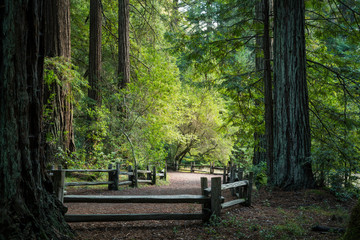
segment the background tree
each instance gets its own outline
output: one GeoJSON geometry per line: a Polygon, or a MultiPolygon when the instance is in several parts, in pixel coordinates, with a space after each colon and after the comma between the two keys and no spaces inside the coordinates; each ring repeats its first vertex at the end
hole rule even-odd
{"type": "Polygon", "coordinates": [[[292,190],[311,187],[313,186],[313,179],[310,156],[311,154],[311,146],[307,84],[306,79],[305,62],[306,58],[305,53],[305,10],[304,1],[292,0],[288,1],[280,0],[274,0],[274,7],[274,100],[275,104],[274,125],[274,157],[273,168],[268,171],[273,173],[270,184],[285,189],[292,190]]]}
{"type": "Polygon", "coordinates": [[[102,7],[101,0],[90,0],[90,28],[89,51],[89,69],[88,67],[89,74],[89,85],[90,87],[88,91],[88,97],[93,101],[90,106],[96,106],[94,105],[101,106],[101,95],[100,90],[101,76],[102,54],[102,7]]]}
{"type": "Polygon", "coordinates": [[[130,17],[129,0],[118,0],[119,7],[118,16],[118,39],[119,56],[118,71],[120,82],[120,88],[124,88],[130,81],[130,50],[129,29],[129,25],[130,25],[129,21],[130,17]]]}
{"type": "Polygon", "coordinates": [[[45,171],[45,159],[43,155],[41,134],[42,128],[42,86],[43,82],[42,73],[44,47],[41,37],[43,23],[41,17],[43,1],[0,1],[0,32],[2,36],[0,40],[0,179],[0,202],[1,206],[0,217],[0,239],[66,239],[66,235],[71,234],[70,229],[63,218],[64,208],[52,193],[52,186],[45,171]]]}
{"type": "MultiPolygon", "coordinates": [[[[73,152],[75,149],[73,123],[73,107],[70,79],[62,72],[58,72],[59,77],[48,78],[44,87],[44,103],[46,114],[44,120],[44,133],[47,140],[45,151],[46,157],[54,163],[54,156],[59,146],[64,152],[73,152]]],[[[45,44],[45,56],[53,59],[48,62],[55,61],[64,62],[64,66],[71,61],[70,19],[70,0],[52,0],[44,2],[45,26],[44,42],[45,44]]],[[[47,65],[49,71],[56,72],[55,63],[47,65]]]]}

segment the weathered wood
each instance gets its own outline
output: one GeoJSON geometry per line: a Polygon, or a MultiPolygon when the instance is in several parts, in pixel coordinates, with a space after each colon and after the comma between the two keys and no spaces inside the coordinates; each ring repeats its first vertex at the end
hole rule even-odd
{"type": "Polygon", "coordinates": [[[152,179],[151,174],[150,167],[148,164],[147,169],[148,173],[147,174],[147,180],[151,180],[152,179]]]}
{"type": "MultiPolygon", "coordinates": [[[[236,191],[238,198],[244,198],[244,188],[239,187],[235,189],[237,190],[236,191]]],[[[238,179],[239,181],[243,180],[243,178],[244,168],[239,168],[238,171],[238,179]]]]}
{"type": "Polygon", "coordinates": [[[123,175],[132,176],[134,175],[133,172],[123,172],[119,171],[119,175],[123,175]]]}
{"type": "MultiPolygon", "coordinates": [[[[211,202],[207,202],[202,205],[203,221],[204,222],[208,222],[210,220],[211,214],[211,202]]],[[[201,194],[206,197],[209,197],[209,195],[208,193],[204,191],[207,187],[208,189],[208,179],[206,177],[202,177],[201,180],[201,194]]]]}
{"type": "Polygon", "coordinates": [[[223,184],[226,184],[227,178],[227,171],[225,170],[227,170],[226,166],[224,166],[223,171],[223,184]]]}
{"type": "Polygon", "coordinates": [[[139,166],[135,165],[134,170],[133,182],[133,186],[134,188],[138,188],[138,167],[139,166]]]}
{"type": "Polygon", "coordinates": [[[221,190],[224,190],[238,187],[242,187],[248,185],[248,180],[241,180],[243,181],[232,182],[234,183],[222,184],[221,186],[221,190]]]}
{"type": "Polygon", "coordinates": [[[151,180],[140,180],[140,179],[136,182],[141,183],[145,183],[152,184],[153,181],[151,180]]]}
{"type": "MultiPolygon", "coordinates": [[[[108,179],[110,183],[108,185],[108,190],[118,190],[118,172],[115,168],[115,170],[111,172],[108,172],[108,179]]],[[[109,164],[108,167],[108,169],[112,169],[112,164],[109,164]]]]}
{"type": "Polygon", "coordinates": [[[147,174],[151,173],[149,174],[153,173],[149,170],[137,170],[137,173],[147,174]]]}
{"type": "Polygon", "coordinates": [[[129,174],[128,177],[128,181],[131,181],[131,185],[133,188],[133,183],[134,173],[131,165],[129,165],[128,168],[128,173],[132,173],[132,175],[129,174]]]}
{"type": "Polygon", "coordinates": [[[120,195],[114,196],[90,195],[66,195],[64,198],[64,202],[74,202],[83,203],[87,202],[98,203],[196,203],[201,204],[209,202],[211,198],[201,195],[147,195],[119,196],[120,195]]]}
{"type": "Polygon", "coordinates": [[[122,181],[118,183],[119,186],[124,185],[131,185],[132,183],[132,181],[122,181]]]}
{"type": "Polygon", "coordinates": [[[78,215],[65,215],[66,222],[100,222],[121,221],[129,221],[152,220],[199,220],[203,219],[203,214],[199,213],[200,214],[185,214],[176,213],[172,214],[100,214],[78,215]]]}
{"type": "Polygon", "coordinates": [[[252,198],[252,193],[253,177],[253,172],[250,172],[249,175],[249,181],[248,179],[249,183],[247,189],[247,197],[246,206],[251,206],[252,198]]]}
{"type": "Polygon", "coordinates": [[[221,203],[221,207],[222,209],[230,207],[238,204],[244,203],[247,201],[244,199],[237,199],[235,200],[229,201],[222,204],[221,203]]]}
{"type": "Polygon", "coordinates": [[[157,167],[153,166],[152,180],[152,184],[155,185],[156,185],[156,168],[157,167]]]}
{"type": "Polygon", "coordinates": [[[223,167],[217,167],[213,166],[212,168],[215,170],[223,170],[225,168],[223,167]]]}
{"type": "Polygon", "coordinates": [[[114,184],[114,182],[112,181],[107,181],[103,182],[71,182],[65,183],[65,186],[83,186],[98,185],[105,185],[114,184]]]}
{"type": "Polygon", "coordinates": [[[64,171],[60,169],[61,170],[53,170],[53,174],[54,188],[54,192],[56,197],[62,202],[63,202],[64,195],[65,177],[65,173],[64,171]]]}
{"type": "MultiPolygon", "coordinates": [[[[236,172],[236,166],[237,165],[231,167],[230,183],[231,183],[235,182],[236,172]]],[[[230,188],[231,194],[233,196],[235,196],[235,190],[234,188],[230,188]]]]}
{"type": "Polygon", "coordinates": [[[211,179],[211,214],[216,216],[218,217],[220,216],[221,208],[221,179],[220,177],[216,177],[211,179]]]}
{"type": "Polygon", "coordinates": [[[114,178],[114,183],[116,187],[115,191],[116,190],[118,190],[119,182],[119,177],[120,167],[120,163],[116,163],[116,170],[114,178]]]}
{"type": "MultiPolygon", "coordinates": [[[[248,180],[241,180],[243,181],[238,181],[233,183],[223,184],[221,186],[221,190],[232,189],[232,188],[241,187],[248,185],[248,180]]],[[[210,188],[206,188],[205,191],[210,193],[212,190],[211,186],[210,188]]]]}
{"type": "MultiPolygon", "coordinates": [[[[110,172],[115,171],[114,169],[63,169],[64,172],[110,172]]],[[[51,170],[49,171],[53,171],[55,170],[51,170]]]]}

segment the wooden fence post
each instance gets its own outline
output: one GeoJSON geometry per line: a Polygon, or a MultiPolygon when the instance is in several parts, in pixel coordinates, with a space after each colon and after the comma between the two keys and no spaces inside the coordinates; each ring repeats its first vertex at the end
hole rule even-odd
{"type": "Polygon", "coordinates": [[[249,180],[248,178],[249,183],[247,188],[247,192],[246,195],[247,193],[246,204],[245,202],[246,206],[251,206],[252,191],[253,179],[253,172],[250,172],[249,175],[249,180]]]}
{"type": "MultiPolygon", "coordinates": [[[[211,203],[209,202],[207,203],[202,204],[202,210],[203,218],[203,222],[208,222],[210,220],[211,214],[211,203]]],[[[201,194],[207,197],[210,195],[208,193],[204,191],[207,187],[208,189],[208,179],[205,177],[201,177],[201,194]]]]}
{"type": "MultiPolygon", "coordinates": [[[[114,182],[114,176],[113,172],[108,172],[108,179],[109,183],[110,181],[114,182]]],[[[108,190],[113,190],[114,188],[114,183],[110,183],[112,184],[108,184],[108,190]]],[[[112,164],[109,164],[108,167],[109,170],[112,169],[112,164]]]]}
{"type": "MultiPolygon", "coordinates": [[[[147,180],[152,180],[152,173],[147,173],[147,180]]],[[[150,171],[150,167],[151,166],[147,165],[147,171],[150,171]]]]}
{"type": "Polygon", "coordinates": [[[155,185],[156,185],[156,166],[153,166],[152,177],[152,184],[155,185]]]}
{"type": "Polygon", "coordinates": [[[223,184],[226,184],[227,173],[226,169],[227,170],[226,166],[224,166],[223,175],[223,184]]]}
{"type": "Polygon", "coordinates": [[[217,217],[220,217],[221,207],[221,178],[219,177],[214,177],[216,178],[211,178],[211,214],[217,217]]]}
{"type": "Polygon", "coordinates": [[[120,167],[120,163],[118,163],[120,162],[116,163],[116,169],[114,179],[115,190],[118,190],[119,188],[119,179],[120,167]]]}
{"type": "Polygon", "coordinates": [[[63,203],[64,195],[65,177],[65,171],[63,171],[61,166],[59,166],[58,169],[53,171],[53,176],[54,192],[56,197],[63,203]]]}
{"type": "MultiPolygon", "coordinates": [[[[239,168],[238,171],[238,177],[239,181],[242,181],[243,180],[243,176],[244,168],[239,168]]],[[[244,188],[240,187],[236,189],[238,190],[237,191],[239,195],[239,198],[243,198],[244,196],[244,188]]]]}
{"type": "Polygon", "coordinates": [[[138,167],[139,166],[135,165],[134,170],[134,179],[133,177],[134,183],[134,187],[137,188],[138,188],[138,174],[137,169],[138,171],[138,167]]]}
{"type": "MultiPolygon", "coordinates": [[[[236,182],[235,181],[235,179],[236,175],[235,177],[236,173],[235,175],[236,171],[236,166],[232,166],[231,169],[230,174],[231,172],[230,179],[230,183],[236,182]]],[[[235,189],[232,188],[231,191],[231,195],[234,196],[235,196],[235,189]]]]}
{"type": "Polygon", "coordinates": [[[128,173],[129,173],[128,177],[128,181],[131,181],[131,185],[129,186],[133,187],[134,185],[134,180],[133,182],[134,176],[134,175],[130,175],[130,173],[131,173],[135,174],[133,172],[132,166],[130,164],[128,167],[128,173]]]}

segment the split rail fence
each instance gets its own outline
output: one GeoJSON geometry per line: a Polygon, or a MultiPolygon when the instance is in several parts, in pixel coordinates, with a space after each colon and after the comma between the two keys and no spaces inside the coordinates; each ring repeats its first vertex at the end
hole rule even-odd
{"type": "Polygon", "coordinates": [[[156,172],[156,167],[154,166],[151,171],[149,167],[147,167],[147,170],[138,170],[136,166],[134,169],[130,165],[126,171],[120,171],[120,164],[116,164],[116,166],[114,169],[112,164],[109,164],[108,169],[64,169],[60,166],[58,166],[58,169],[53,169],[49,171],[52,176],[54,184],[54,188],[57,190],[56,194],[60,200],[63,199],[65,187],[70,186],[80,186],[103,185],[108,185],[108,190],[118,190],[119,186],[128,185],[134,187],[138,187],[138,184],[150,184],[155,185],[157,177],[166,179],[167,176],[166,169],[159,173],[156,172]],[[75,173],[73,172],[82,173],[93,173],[95,172],[99,173],[103,172],[108,173],[108,181],[99,181],[77,182],[65,182],[66,172],[75,173]],[[146,177],[146,179],[139,179],[139,174],[144,174],[146,177]],[[119,176],[127,176],[127,180],[121,181],[119,176]]]}
{"type": "MultiPolygon", "coordinates": [[[[78,215],[69,214],[65,215],[66,222],[98,222],[121,221],[157,220],[201,220],[205,222],[210,220],[211,216],[220,216],[221,209],[227,208],[235,205],[242,204],[249,207],[251,204],[251,196],[253,179],[253,173],[249,173],[249,179],[226,184],[221,184],[221,177],[215,177],[211,179],[211,187],[208,187],[208,182],[207,178],[201,178],[201,195],[147,195],[125,196],[76,195],[67,195],[65,196],[58,194],[63,192],[64,178],[54,178],[56,187],[55,192],[61,201],[65,203],[121,203],[125,204],[138,203],[149,203],[158,204],[165,203],[169,204],[183,203],[202,204],[202,211],[199,213],[161,213],[151,214],[147,213],[141,214],[76,214],[78,215]],[[237,199],[225,202],[221,192],[228,189],[233,190],[237,199]]],[[[58,170],[53,173],[60,173],[57,175],[64,175],[64,170],[58,170]]]]}

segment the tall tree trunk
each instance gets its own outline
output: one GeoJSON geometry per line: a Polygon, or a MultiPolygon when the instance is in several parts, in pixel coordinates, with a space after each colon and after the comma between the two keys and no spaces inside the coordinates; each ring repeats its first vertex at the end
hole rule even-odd
{"type": "Polygon", "coordinates": [[[32,0],[26,1],[0,0],[0,58],[0,188],[0,239],[61,239],[72,232],[63,217],[64,208],[52,193],[52,186],[45,171],[45,163],[41,143],[42,119],[42,87],[43,81],[42,74],[44,47],[41,40],[42,24],[41,18],[43,2],[39,0],[32,0]]]}
{"type": "Polygon", "coordinates": [[[118,72],[120,80],[119,82],[120,88],[125,88],[128,83],[130,83],[130,52],[129,29],[129,0],[118,0],[119,7],[118,16],[118,30],[119,40],[118,44],[119,50],[119,61],[118,72]]]}
{"type": "MultiPolygon", "coordinates": [[[[73,124],[73,106],[70,99],[71,89],[70,79],[67,79],[66,76],[60,76],[61,84],[56,82],[44,87],[44,104],[46,104],[46,108],[50,108],[52,112],[50,116],[45,119],[44,126],[44,135],[50,134],[55,141],[46,143],[45,153],[47,159],[52,160],[54,154],[60,146],[65,151],[71,152],[75,150],[73,124]]],[[[62,57],[66,61],[71,61],[70,18],[70,0],[48,0],[44,2],[45,32],[44,36],[45,50],[45,57],[62,57]]]]}
{"type": "Polygon", "coordinates": [[[91,107],[95,104],[99,106],[101,105],[101,96],[100,92],[101,74],[102,53],[101,49],[102,35],[102,9],[101,0],[90,0],[90,32],[89,55],[89,81],[90,89],[88,90],[88,94],[89,98],[93,99],[94,101],[91,107]]]}
{"type": "Polygon", "coordinates": [[[270,184],[288,190],[292,190],[313,187],[313,177],[310,158],[310,129],[309,118],[308,95],[305,65],[305,54],[304,15],[305,9],[304,0],[274,0],[274,7],[275,14],[274,25],[274,97],[275,102],[274,131],[274,152],[273,173],[270,184]]]}
{"type": "MultiPolygon", "coordinates": [[[[254,138],[255,144],[254,148],[253,165],[257,165],[262,162],[266,161],[266,143],[264,134],[260,132],[256,131],[254,134],[254,138]]],[[[263,44],[264,38],[263,33],[260,29],[256,34],[256,39],[255,64],[256,72],[260,73],[264,73],[264,69],[263,44]]],[[[257,21],[263,24],[263,10],[264,0],[260,0],[262,1],[257,1],[255,6],[256,12],[255,11],[257,21]]],[[[256,100],[255,104],[258,106],[261,104],[260,100],[256,100]]],[[[261,74],[263,79],[264,78],[263,74],[261,74]]],[[[263,123],[259,123],[259,125],[261,124],[263,123]]]]}
{"type": "Polygon", "coordinates": [[[263,0],[263,8],[264,32],[263,42],[264,60],[264,87],[265,119],[265,127],[266,147],[267,171],[268,179],[271,183],[271,178],[273,175],[273,152],[274,144],[273,133],[274,129],[273,120],[273,98],[272,93],[273,89],[270,59],[271,61],[271,53],[270,30],[270,5],[269,0],[263,0]]]}

